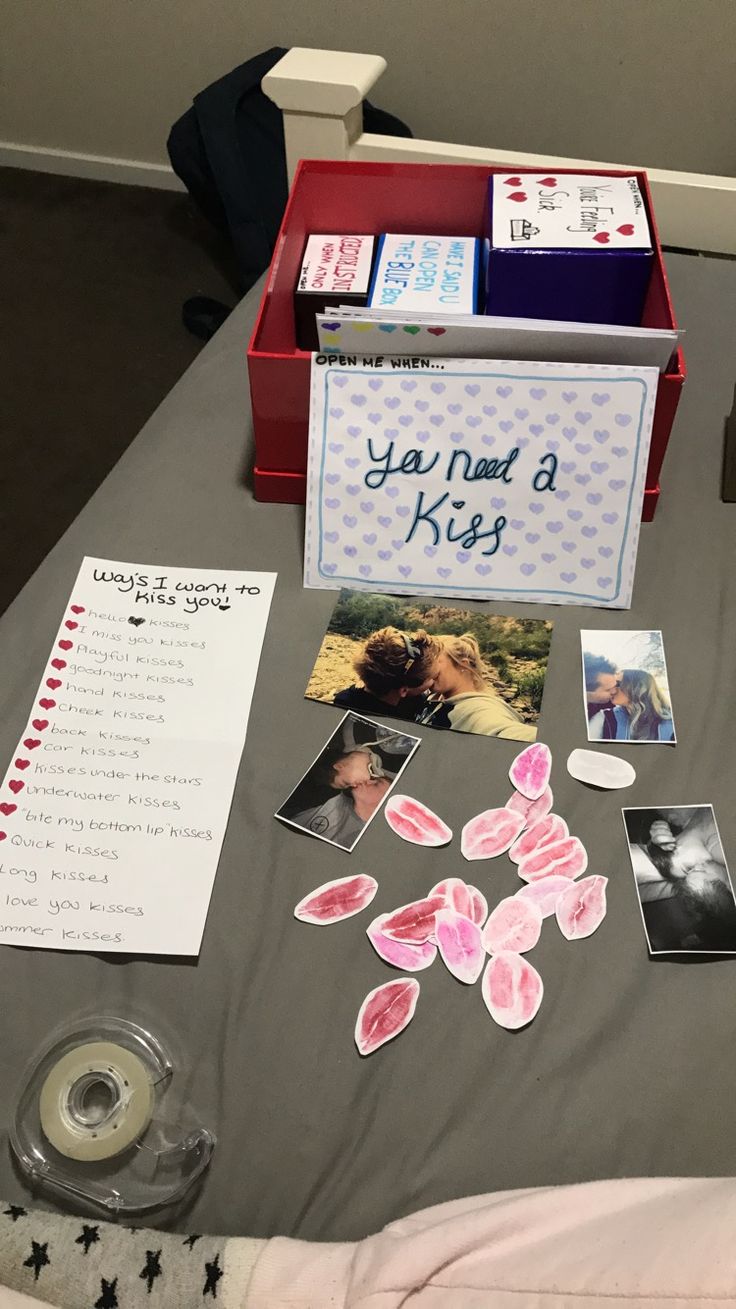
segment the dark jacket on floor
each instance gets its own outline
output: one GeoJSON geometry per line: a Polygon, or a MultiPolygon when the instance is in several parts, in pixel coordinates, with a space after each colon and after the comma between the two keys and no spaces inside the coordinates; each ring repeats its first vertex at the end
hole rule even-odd
{"type": "MultiPolygon", "coordinates": [[[[167,144],[171,164],[204,215],[220,230],[228,232],[234,247],[242,292],[247,291],[269,264],[287,200],[288,190],[282,111],[261,91],[261,79],[288,51],[277,46],[247,61],[197,95],[191,108],[173,125],[167,144]]],[[[392,116],[364,102],[365,131],[396,136],[411,136],[410,128],[392,116]]]]}

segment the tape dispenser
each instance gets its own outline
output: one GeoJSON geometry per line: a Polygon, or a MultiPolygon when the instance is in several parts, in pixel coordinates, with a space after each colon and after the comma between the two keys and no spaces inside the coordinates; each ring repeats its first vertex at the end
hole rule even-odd
{"type": "Polygon", "coordinates": [[[189,1106],[182,1100],[172,1058],[160,1041],[144,1028],[119,1017],[93,1017],[62,1029],[41,1049],[27,1071],[10,1132],[11,1149],[34,1185],[45,1186],[116,1215],[138,1213],[172,1204],[184,1195],[206,1169],[216,1142],[213,1134],[196,1122],[189,1106]]]}

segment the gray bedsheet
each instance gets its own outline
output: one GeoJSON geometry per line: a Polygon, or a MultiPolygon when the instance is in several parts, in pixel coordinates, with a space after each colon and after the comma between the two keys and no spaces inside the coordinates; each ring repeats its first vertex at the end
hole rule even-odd
{"type": "MultiPolygon", "coordinates": [[[[190,1063],[191,1096],[219,1138],[211,1168],[196,1199],[159,1223],[188,1230],[333,1239],[357,1237],[410,1210],[474,1192],[628,1175],[730,1173],[736,1153],[732,1052],[736,1022],[736,960],[691,966],[648,960],[620,818],[621,793],[596,793],[575,783],[564,770],[568,751],[583,741],[578,634],[580,626],[661,627],[664,632],[680,745],[636,752],[637,780],[624,801],[652,805],[713,801],[727,854],[736,865],[736,816],[733,805],[734,547],[736,508],[719,502],[720,447],[736,369],[736,263],[672,255],[668,261],[690,372],[663,472],[663,493],[655,523],[643,528],[632,610],[621,614],[553,607],[556,624],[541,730],[555,754],[556,805],[589,848],[591,871],[610,877],[608,918],[596,937],[568,946],[549,924],[533,957],[547,986],[542,1012],[528,1031],[512,1035],[491,1024],[478,993],[453,982],[440,964],[424,974],[417,1018],[400,1040],[364,1062],[352,1045],[355,1014],[366,992],[391,975],[365,941],[363,917],[322,931],[295,923],[292,906],[311,886],[352,871],[370,870],[381,882],[375,912],[418,896],[442,876],[463,872],[458,845],[430,852],[401,844],[378,819],[351,856],[285,828],[271,816],[338,720],[340,712],[301,698],[334,598],[301,588],[303,508],[256,503],[243,484],[251,438],[245,348],[260,289],[247,298],[182,379],[7,613],[0,626],[2,754],[6,757],[20,734],[65,599],[84,553],[136,562],[277,570],[279,575],[244,752],[200,958],[190,963],[95,957],[0,946],[0,1126],[9,1123],[22,1066],[56,1024],[83,1008],[145,1016],[177,1033],[190,1063]]],[[[474,812],[506,800],[513,742],[426,732],[406,784],[457,829],[474,812]]],[[[0,1154],[0,1195],[18,1199],[26,1193],[4,1150],[0,1154]]],[[[510,884],[507,870],[479,865],[474,870],[494,898],[510,884]]],[[[547,613],[504,603],[498,612],[547,613]]]]}

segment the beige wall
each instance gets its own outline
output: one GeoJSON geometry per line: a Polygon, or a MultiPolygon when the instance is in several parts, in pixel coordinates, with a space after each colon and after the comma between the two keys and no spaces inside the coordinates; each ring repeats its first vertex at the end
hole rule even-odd
{"type": "Polygon", "coordinates": [[[736,76],[736,1],[727,0],[267,0],[3,0],[0,27],[0,139],[24,145],[159,163],[164,160],[167,129],[200,89],[250,55],[273,44],[319,46],[383,54],[390,64],[375,93],[376,102],[406,118],[418,136],[465,143],[713,173],[736,174],[736,116],[732,113],[736,76]]]}

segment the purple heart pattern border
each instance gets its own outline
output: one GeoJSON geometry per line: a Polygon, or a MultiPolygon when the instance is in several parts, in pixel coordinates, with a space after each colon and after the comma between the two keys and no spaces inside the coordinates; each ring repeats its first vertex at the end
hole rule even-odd
{"type": "Polygon", "coordinates": [[[395,590],[399,593],[519,600],[623,608],[630,606],[658,372],[652,368],[466,360],[419,359],[320,363],[313,357],[304,584],[309,587],[395,590]]]}

